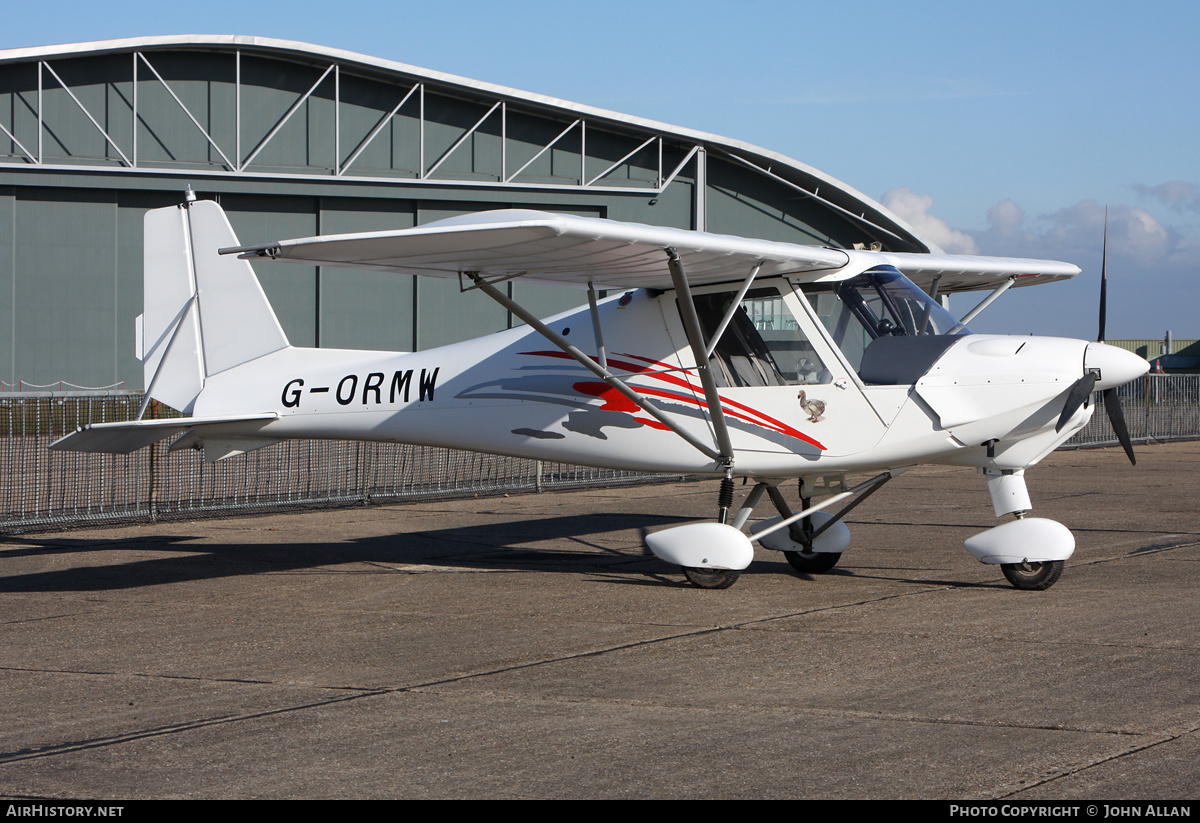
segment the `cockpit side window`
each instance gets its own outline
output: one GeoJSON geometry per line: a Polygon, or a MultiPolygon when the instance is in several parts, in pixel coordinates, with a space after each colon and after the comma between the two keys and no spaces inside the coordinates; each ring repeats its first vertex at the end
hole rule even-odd
{"type": "Polygon", "coordinates": [[[970,331],[892,266],[880,266],[847,280],[831,284],[817,284],[805,287],[804,293],[835,342],[865,383],[891,385],[913,383],[923,375],[951,344],[970,331]]]}
{"type": "MultiPolygon", "coordinates": [[[[830,383],[832,378],[779,292],[771,287],[748,291],[714,349],[710,362],[717,385],[722,387],[773,386],[830,383]]],[[[720,326],[736,294],[731,292],[695,295],[695,304],[705,337],[711,340],[720,326]]]]}

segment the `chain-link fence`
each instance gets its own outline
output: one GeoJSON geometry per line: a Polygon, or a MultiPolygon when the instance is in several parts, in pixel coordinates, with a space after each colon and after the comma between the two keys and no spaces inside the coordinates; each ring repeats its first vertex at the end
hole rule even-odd
{"type": "MultiPolygon", "coordinates": [[[[1118,389],[1122,412],[1133,443],[1156,441],[1181,440],[1200,438],[1200,375],[1169,375],[1149,374],[1118,389]]],[[[1119,443],[1114,432],[1101,394],[1097,393],[1092,396],[1096,403],[1095,411],[1087,426],[1068,441],[1062,448],[1080,448],[1115,445],[1119,443]]]]}
{"type": "Polygon", "coordinates": [[[342,441],[286,441],[215,463],[205,463],[196,450],[168,451],[168,440],[126,455],[49,451],[49,444],[83,424],[133,419],[142,399],[141,393],[84,393],[69,394],[29,393],[0,395],[0,528],[62,527],[104,521],[174,519],[317,504],[348,505],[419,498],[442,498],[678,479],[678,475],[667,476],[599,469],[422,446],[342,441]]]}
{"type": "MultiPolygon", "coordinates": [[[[677,475],[668,476],[590,468],[422,446],[341,441],[287,441],[215,463],[205,463],[195,450],[168,451],[166,442],[126,455],[51,452],[47,445],[82,424],[133,419],[141,401],[141,393],[15,393],[0,395],[0,529],[74,526],[95,522],[176,519],[315,504],[348,505],[422,498],[442,498],[679,479],[677,475]]],[[[1200,375],[1150,375],[1120,389],[1125,419],[1134,441],[1200,438],[1200,375]]],[[[1113,445],[1117,442],[1098,393],[1098,407],[1090,423],[1063,448],[1113,445]]]]}

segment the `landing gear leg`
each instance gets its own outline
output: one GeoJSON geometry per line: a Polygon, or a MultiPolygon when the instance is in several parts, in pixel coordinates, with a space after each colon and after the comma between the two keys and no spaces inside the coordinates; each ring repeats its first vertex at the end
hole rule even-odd
{"type": "MultiPolygon", "coordinates": [[[[725,589],[731,587],[740,577],[741,570],[716,569],[693,567],[683,567],[684,576],[695,587],[707,589],[725,589]]],[[[727,523],[733,500],[734,484],[731,471],[727,470],[722,480],[718,500],[718,521],[721,525],[727,523]]]]}
{"type": "MultiPolygon", "coordinates": [[[[841,558],[841,552],[817,552],[813,550],[814,532],[814,517],[810,516],[790,525],[787,530],[793,543],[801,547],[798,551],[783,551],[788,564],[795,570],[804,574],[820,574],[828,572],[833,569],[841,558]]],[[[788,517],[792,514],[782,494],[776,487],[769,490],[772,501],[782,517],[788,517]]],[[[803,480],[801,480],[801,510],[807,510],[811,505],[811,498],[803,496],[803,480]]],[[[828,515],[824,515],[823,520],[828,520],[828,515]]]]}
{"type": "Polygon", "coordinates": [[[1031,506],[1022,470],[1003,470],[984,468],[996,516],[1014,515],[1016,519],[967,539],[965,544],[969,552],[981,562],[1000,565],[1004,576],[1012,586],[1021,590],[1044,591],[1055,584],[1063,573],[1064,562],[1074,552],[1074,538],[1066,527],[1054,521],[1041,518],[1025,517],[1031,506]]]}
{"type": "Polygon", "coordinates": [[[844,521],[844,516],[881,488],[891,479],[908,469],[904,467],[886,471],[850,488],[846,488],[845,477],[838,477],[836,485],[832,489],[826,477],[818,487],[801,478],[802,511],[793,514],[782,494],[774,486],[768,485],[767,491],[781,516],[757,522],[751,529],[761,546],[783,552],[793,568],[805,573],[828,572],[838,561],[851,542],[850,532],[844,521]],[[818,506],[810,505],[814,492],[833,494],[818,506]],[[825,509],[846,500],[851,500],[835,513],[828,513],[825,509]]]}

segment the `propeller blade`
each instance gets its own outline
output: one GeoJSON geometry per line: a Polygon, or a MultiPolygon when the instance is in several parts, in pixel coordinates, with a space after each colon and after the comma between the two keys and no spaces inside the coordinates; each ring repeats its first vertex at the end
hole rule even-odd
{"type": "Polygon", "coordinates": [[[1086,401],[1092,392],[1097,378],[1095,372],[1089,372],[1075,382],[1068,395],[1058,422],[1056,426],[1056,432],[1060,432],[1066,424],[1086,401]]]}
{"type": "Polygon", "coordinates": [[[1098,331],[1097,342],[1105,342],[1106,318],[1106,307],[1107,277],[1106,272],[1107,250],[1107,233],[1108,211],[1106,206],[1105,213],[1102,258],[1102,266],[1100,290],[1098,331]]]}
{"type": "Polygon", "coordinates": [[[1102,391],[1106,410],[1115,433],[1130,460],[1131,464],[1136,465],[1136,460],[1132,446],[1132,442],[1123,414],[1117,388],[1112,388],[1102,391]]]}

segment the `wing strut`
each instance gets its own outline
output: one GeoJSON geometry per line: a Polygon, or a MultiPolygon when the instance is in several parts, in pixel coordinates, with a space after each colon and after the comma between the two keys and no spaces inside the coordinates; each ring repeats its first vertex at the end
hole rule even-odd
{"type": "MultiPolygon", "coordinates": [[[[651,402],[603,366],[574,346],[525,309],[490,284],[477,272],[465,272],[466,276],[483,292],[517,316],[548,340],[657,420],[707,457],[724,465],[728,462],[722,454],[701,442],[684,430],[651,402]]],[[[593,307],[593,322],[597,322],[596,313],[593,307]]]]}
{"type": "Polygon", "coordinates": [[[994,301],[1012,286],[1016,283],[1017,276],[1010,277],[997,287],[967,314],[958,322],[964,326],[969,323],[994,301]]]}
{"type": "MultiPolygon", "coordinates": [[[[697,371],[703,387],[710,418],[721,455],[721,460],[728,473],[734,462],[734,453],[720,398],[709,362],[699,320],[681,259],[674,248],[666,248],[669,269],[676,292],[685,329],[696,363],[697,371]]],[[[749,283],[757,272],[757,267],[747,279],[743,289],[748,288],[749,283]]]]}
{"type": "Polygon", "coordinates": [[[596,293],[593,284],[590,280],[588,286],[588,301],[597,347],[598,359],[600,367],[607,370],[607,353],[603,338],[596,298],[596,293]]]}
{"type": "MultiPolygon", "coordinates": [[[[751,541],[759,541],[763,538],[830,506],[865,490],[864,494],[843,509],[830,521],[813,533],[810,538],[814,538],[842,517],[846,513],[880,488],[889,480],[907,471],[911,466],[894,469],[882,473],[841,493],[837,494],[818,504],[807,507],[802,511],[786,517],[769,527],[757,532],[751,537],[751,541]]],[[[782,502],[783,498],[772,495],[773,500],[782,502]]]]}
{"type": "Polygon", "coordinates": [[[731,303],[726,313],[705,349],[704,363],[708,362],[716,348],[728,326],[740,309],[742,301],[751,284],[763,265],[759,262],[752,269],[731,303]]]}

